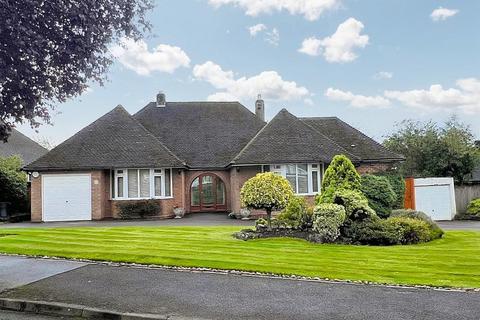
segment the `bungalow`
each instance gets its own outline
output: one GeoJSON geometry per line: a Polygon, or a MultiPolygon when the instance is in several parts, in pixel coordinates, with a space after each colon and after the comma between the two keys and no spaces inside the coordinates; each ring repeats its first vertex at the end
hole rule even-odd
{"type": "Polygon", "coordinates": [[[130,115],[122,106],[118,106],[25,168],[32,176],[31,201],[32,221],[95,220],[118,217],[117,203],[147,199],[155,199],[161,207],[161,217],[173,217],[173,207],[182,207],[187,212],[238,212],[241,208],[239,195],[240,189],[245,181],[259,172],[273,171],[287,178],[296,193],[312,199],[319,191],[324,169],[336,154],[346,154],[362,173],[387,170],[403,158],[389,151],[372,139],[335,117],[298,118],[283,108],[270,122],[266,123],[264,101],[259,97],[255,106],[255,115],[239,102],[166,102],[165,94],[159,93],[155,102],[149,103],[134,115],[130,115]]]}

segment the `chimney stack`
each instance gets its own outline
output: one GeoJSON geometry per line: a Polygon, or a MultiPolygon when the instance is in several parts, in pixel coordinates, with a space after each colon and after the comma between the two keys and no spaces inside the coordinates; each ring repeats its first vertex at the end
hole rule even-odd
{"type": "Polygon", "coordinates": [[[165,93],[161,92],[159,92],[156,97],[156,106],[159,107],[165,107],[166,105],[166,97],[165,93]]]}
{"type": "Polygon", "coordinates": [[[255,104],[255,113],[257,117],[263,121],[265,121],[265,107],[264,100],[262,100],[261,96],[259,93],[255,104]]]}

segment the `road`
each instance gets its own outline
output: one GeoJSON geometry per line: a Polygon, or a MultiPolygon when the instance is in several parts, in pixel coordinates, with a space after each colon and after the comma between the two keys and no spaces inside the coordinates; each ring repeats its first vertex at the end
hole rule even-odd
{"type": "Polygon", "coordinates": [[[315,319],[390,320],[411,319],[434,320],[467,319],[477,320],[480,313],[480,293],[407,288],[392,288],[380,286],[312,282],[221,274],[184,272],[159,269],[136,268],[89,264],[72,269],[3,293],[4,297],[72,303],[116,311],[154,313],[205,319],[315,319]]]}

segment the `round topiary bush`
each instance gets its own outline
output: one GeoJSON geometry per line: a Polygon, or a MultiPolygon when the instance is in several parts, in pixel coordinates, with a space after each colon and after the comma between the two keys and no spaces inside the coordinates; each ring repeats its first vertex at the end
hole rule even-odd
{"type": "Polygon", "coordinates": [[[336,155],[326,170],[322,181],[321,192],[317,197],[317,203],[332,203],[335,192],[341,190],[356,190],[360,191],[361,188],[360,177],[353,164],[347,156],[343,155],[336,155]]]}
{"type": "Polygon", "coordinates": [[[396,210],[392,210],[391,217],[402,217],[411,218],[424,221],[429,226],[430,240],[438,239],[442,237],[444,233],[442,229],[426,214],[423,212],[410,209],[400,209],[396,210]]]}
{"type": "Polygon", "coordinates": [[[284,209],[294,194],[290,184],[285,178],[277,174],[270,172],[265,173],[260,173],[246,181],[241,189],[240,194],[242,206],[255,209],[265,210],[267,214],[268,229],[271,229],[271,211],[284,209]]]}
{"type": "Polygon", "coordinates": [[[398,217],[392,217],[387,220],[387,224],[388,223],[399,229],[401,234],[400,244],[414,244],[418,243],[431,241],[431,234],[429,225],[425,221],[418,219],[406,217],[396,216],[398,217]]]}
{"type": "Polygon", "coordinates": [[[312,222],[313,231],[317,233],[318,236],[321,240],[321,242],[332,242],[336,240],[340,234],[339,228],[345,220],[346,216],[345,209],[343,206],[335,204],[329,204],[320,204],[315,207],[313,213],[313,224],[312,222]]]}
{"type": "Polygon", "coordinates": [[[472,215],[480,216],[480,198],[476,198],[478,199],[473,199],[469,204],[467,208],[467,214],[472,215]]]}
{"type": "Polygon", "coordinates": [[[366,197],[370,206],[377,214],[379,216],[383,218],[387,218],[390,214],[396,203],[396,195],[389,181],[386,177],[382,176],[377,176],[369,174],[361,176],[361,189],[363,193],[366,197]]]}

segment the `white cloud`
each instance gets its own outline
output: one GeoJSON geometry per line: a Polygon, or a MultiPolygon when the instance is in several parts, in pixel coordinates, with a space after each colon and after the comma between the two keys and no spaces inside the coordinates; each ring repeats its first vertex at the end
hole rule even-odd
{"type": "Polygon", "coordinates": [[[385,91],[385,96],[391,99],[397,100],[407,106],[417,108],[426,111],[451,110],[459,110],[463,112],[471,114],[476,113],[480,113],[480,80],[475,78],[458,79],[456,83],[457,88],[452,88],[444,89],[441,85],[437,84],[431,85],[428,90],[390,91],[385,91]]]}
{"type": "Polygon", "coordinates": [[[439,7],[432,12],[430,16],[433,21],[443,21],[455,15],[459,12],[459,10],[453,9],[449,9],[441,7],[439,7]]]}
{"type": "Polygon", "coordinates": [[[274,28],[271,31],[266,33],[265,41],[275,46],[278,46],[280,39],[280,35],[278,29],[274,28]]]}
{"type": "Polygon", "coordinates": [[[265,24],[255,24],[257,25],[250,26],[248,29],[251,36],[254,37],[260,32],[266,30],[267,28],[265,24]]]}
{"type": "Polygon", "coordinates": [[[148,46],[145,41],[141,40],[137,41],[129,38],[123,38],[119,45],[113,46],[110,50],[114,57],[127,68],[132,70],[141,75],[148,75],[152,72],[156,71],[172,73],[178,68],[183,67],[188,67],[190,64],[190,59],[186,53],[181,48],[164,44],[161,44],[149,51],[148,46]]]}
{"type": "Polygon", "coordinates": [[[366,108],[370,107],[375,108],[384,108],[390,106],[390,101],[382,96],[372,96],[356,95],[349,91],[344,91],[337,89],[332,88],[328,88],[324,95],[329,99],[335,101],[341,101],[348,102],[350,106],[358,108],[366,108]]]}
{"type": "Polygon", "coordinates": [[[271,13],[275,11],[281,11],[285,10],[294,15],[303,15],[308,20],[312,21],[318,19],[325,11],[337,9],[341,4],[341,0],[209,0],[210,4],[215,7],[219,7],[223,5],[233,5],[243,9],[247,15],[254,16],[264,13],[271,13]]]}
{"type": "Polygon", "coordinates": [[[303,41],[302,46],[298,51],[309,55],[316,56],[323,54],[324,58],[329,62],[350,62],[356,59],[357,55],[354,51],[355,48],[363,48],[369,43],[369,36],[360,34],[364,27],[363,23],[353,18],[349,18],[339,26],[334,34],[321,40],[314,37],[307,38],[303,41]]]}
{"type": "Polygon", "coordinates": [[[209,83],[217,89],[223,90],[207,97],[210,100],[233,100],[248,99],[256,96],[261,93],[265,99],[280,100],[296,100],[308,97],[309,91],[304,87],[298,86],[296,82],[283,80],[281,76],[275,71],[265,71],[251,77],[241,77],[235,80],[233,71],[225,71],[218,65],[210,61],[208,61],[203,64],[194,66],[193,70],[193,74],[196,79],[205,81],[209,83]]]}
{"type": "Polygon", "coordinates": [[[378,80],[391,79],[393,78],[393,73],[391,72],[383,71],[379,71],[381,72],[377,72],[374,76],[374,79],[378,80]]]}
{"type": "Polygon", "coordinates": [[[314,56],[318,56],[321,52],[321,48],[322,42],[321,40],[314,37],[310,37],[303,40],[301,48],[298,49],[299,52],[304,53],[308,55],[314,56]]]}

